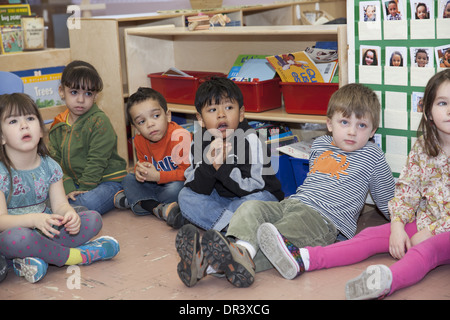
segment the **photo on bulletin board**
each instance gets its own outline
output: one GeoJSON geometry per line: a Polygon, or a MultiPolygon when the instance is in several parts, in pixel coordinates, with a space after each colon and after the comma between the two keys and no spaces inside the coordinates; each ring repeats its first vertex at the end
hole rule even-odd
{"type": "Polygon", "coordinates": [[[437,17],[445,19],[448,18],[450,19],[450,0],[439,0],[439,7],[437,17]]]}
{"type": "Polygon", "coordinates": [[[376,66],[380,65],[381,60],[380,57],[380,51],[381,51],[379,46],[360,46],[361,60],[361,65],[370,66],[376,66]]]}
{"type": "Polygon", "coordinates": [[[410,53],[411,65],[417,67],[421,68],[422,67],[430,68],[434,68],[433,58],[434,54],[433,48],[431,47],[410,47],[410,53]]]}
{"type": "Polygon", "coordinates": [[[423,112],[423,97],[424,93],[422,92],[412,92],[411,105],[411,110],[414,112],[423,112]]]}
{"type": "Polygon", "coordinates": [[[401,20],[406,19],[406,12],[405,7],[402,0],[382,0],[385,20],[389,21],[396,20],[401,20]]]}
{"type": "Polygon", "coordinates": [[[364,1],[360,3],[360,21],[368,22],[373,21],[378,21],[381,19],[380,2],[378,1],[364,1]]]}
{"type": "Polygon", "coordinates": [[[386,66],[399,67],[407,66],[407,47],[387,47],[386,46],[385,51],[386,57],[385,55],[386,66]]]}
{"type": "Polygon", "coordinates": [[[437,66],[441,67],[442,68],[450,68],[450,44],[446,44],[448,45],[440,46],[435,48],[435,54],[437,66]]]}
{"type": "Polygon", "coordinates": [[[434,0],[412,0],[411,2],[410,0],[411,12],[411,18],[414,20],[434,19],[434,0]]]}

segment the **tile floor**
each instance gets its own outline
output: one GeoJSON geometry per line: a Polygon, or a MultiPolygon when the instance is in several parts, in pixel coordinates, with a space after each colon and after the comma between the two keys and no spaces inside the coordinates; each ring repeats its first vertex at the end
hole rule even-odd
{"type": "MultiPolygon", "coordinates": [[[[208,276],[191,288],[186,287],[179,279],[176,270],[179,259],[175,249],[174,242],[177,231],[172,229],[163,222],[152,216],[137,217],[129,210],[114,210],[103,216],[104,225],[100,235],[110,235],[119,240],[121,248],[120,254],[111,260],[100,262],[74,270],[50,266],[47,275],[39,283],[32,284],[10,272],[7,277],[0,285],[0,300],[35,300],[39,299],[74,300],[108,299],[117,300],[217,300],[334,300],[345,299],[344,289],[346,281],[360,274],[368,265],[381,263],[389,265],[395,261],[387,254],[380,254],[354,265],[307,273],[294,280],[284,280],[275,269],[257,274],[253,286],[243,289],[235,288],[224,279],[208,276]],[[72,281],[78,273],[82,278],[77,289],[77,282],[72,281]]],[[[386,299],[399,300],[405,299],[450,300],[450,265],[439,267],[432,271],[419,284],[399,291],[386,299]]],[[[359,228],[386,222],[372,207],[367,207],[359,222],[359,228]]]]}

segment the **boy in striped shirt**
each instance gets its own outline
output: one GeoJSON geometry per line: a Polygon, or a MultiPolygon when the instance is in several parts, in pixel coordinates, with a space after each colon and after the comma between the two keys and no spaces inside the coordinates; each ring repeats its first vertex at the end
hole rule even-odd
{"type": "Polygon", "coordinates": [[[224,273],[229,281],[236,286],[247,287],[253,283],[255,272],[266,270],[275,266],[279,270],[284,266],[277,266],[277,255],[273,246],[265,246],[271,236],[275,235],[286,245],[286,250],[308,246],[325,246],[339,240],[344,240],[355,236],[357,220],[363,207],[368,191],[381,212],[388,218],[388,201],[394,196],[394,179],[381,149],[370,141],[378,127],[380,116],[380,104],[376,95],[371,89],[359,84],[348,84],[334,93],[329,102],[327,114],[327,127],[330,134],[317,138],[312,147],[309,163],[311,167],[307,177],[295,194],[280,202],[248,201],[241,205],[231,219],[226,236],[214,230],[207,231],[200,242],[199,234],[185,226],[185,234],[190,236],[196,253],[188,263],[191,267],[191,276],[200,279],[210,272],[224,273]],[[278,232],[266,232],[268,227],[278,232]]]}

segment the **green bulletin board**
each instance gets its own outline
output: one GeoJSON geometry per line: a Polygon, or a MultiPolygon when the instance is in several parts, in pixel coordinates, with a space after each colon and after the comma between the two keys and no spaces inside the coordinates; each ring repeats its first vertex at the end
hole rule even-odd
{"type": "Polygon", "coordinates": [[[348,0],[347,7],[349,54],[349,81],[364,84],[373,89],[379,96],[382,107],[382,118],[376,136],[377,142],[386,154],[386,158],[395,176],[398,176],[406,162],[407,156],[417,137],[417,129],[421,117],[420,100],[428,79],[445,67],[441,61],[446,50],[450,48],[450,17],[446,18],[444,12],[445,6],[449,0],[395,0],[394,4],[389,1],[348,0]],[[428,19],[419,19],[415,14],[419,2],[425,4],[424,8],[429,14],[428,19]],[[398,10],[396,15],[389,15],[387,7],[396,5],[398,10]],[[391,66],[391,56],[394,60],[403,62],[402,66],[391,66]],[[422,57],[428,58],[424,67],[422,57]],[[387,20],[395,18],[400,20],[387,20]]]}

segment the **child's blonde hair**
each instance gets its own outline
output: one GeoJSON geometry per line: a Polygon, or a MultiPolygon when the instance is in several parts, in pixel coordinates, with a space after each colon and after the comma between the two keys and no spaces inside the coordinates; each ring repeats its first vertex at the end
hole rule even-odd
{"type": "Polygon", "coordinates": [[[355,114],[356,118],[360,119],[367,116],[371,122],[373,127],[372,129],[376,129],[379,127],[379,123],[381,108],[378,98],[374,91],[364,85],[353,83],[352,84],[348,84],[342,87],[332,95],[329,101],[327,112],[327,118],[331,119],[336,112],[341,112],[344,117],[351,117],[352,114],[355,114]]]}
{"type": "Polygon", "coordinates": [[[438,73],[433,76],[428,82],[426,86],[423,98],[423,113],[421,121],[419,125],[418,135],[423,135],[424,141],[423,147],[426,153],[430,156],[435,157],[439,154],[440,150],[440,144],[438,132],[431,115],[432,110],[434,101],[435,101],[438,89],[443,83],[450,80],[450,69],[446,69],[438,73]]]}

